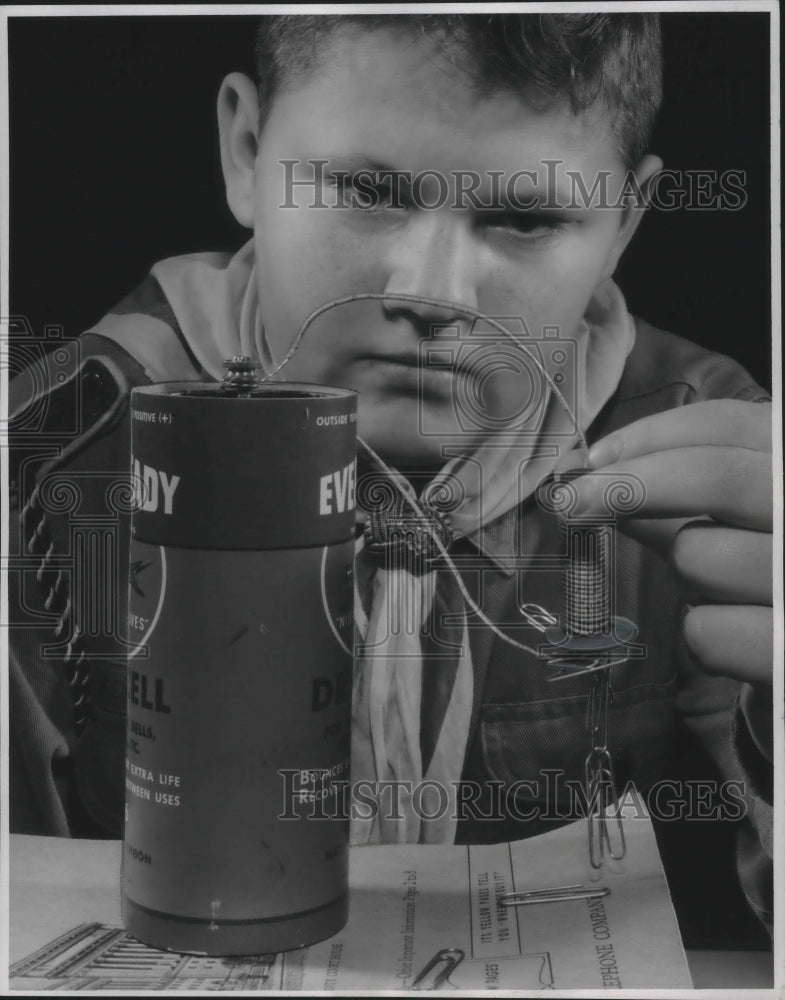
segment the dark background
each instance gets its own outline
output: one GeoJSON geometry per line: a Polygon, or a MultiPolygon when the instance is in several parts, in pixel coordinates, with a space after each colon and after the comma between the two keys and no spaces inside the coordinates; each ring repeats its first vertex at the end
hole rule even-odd
{"type": "MultiPolygon", "coordinates": [[[[9,18],[10,80],[11,312],[27,315],[37,333],[48,323],[63,324],[67,337],[79,334],[136,285],[156,260],[182,252],[237,248],[246,239],[225,206],[217,147],[214,100],[224,74],[237,68],[253,75],[254,18],[231,16],[9,18]]],[[[665,98],[652,147],[671,169],[745,170],[747,202],[742,211],[651,211],[616,275],[633,311],[655,324],[739,359],[762,385],[770,387],[770,333],[769,14],[753,13],[664,14],[665,98]]]]}
{"type": "MultiPolygon", "coordinates": [[[[12,314],[25,314],[39,335],[46,324],[63,324],[67,337],[79,334],[136,285],[156,260],[185,252],[236,248],[247,238],[225,206],[216,139],[215,100],[221,77],[236,68],[253,75],[254,18],[228,16],[144,17],[10,18],[10,301],[12,314]]],[[[741,211],[650,211],[617,275],[632,310],[655,324],[737,358],[767,389],[771,383],[769,68],[769,14],[747,13],[664,14],[665,100],[651,148],[672,169],[745,170],[747,202],[741,211]]],[[[732,877],[734,828],[729,824],[708,857],[698,823],[658,831],[687,947],[765,947],[768,939],[748,911],[732,877]]],[[[704,765],[695,749],[687,745],[676,748],[689,773],[702,774],[704,765]]]]}

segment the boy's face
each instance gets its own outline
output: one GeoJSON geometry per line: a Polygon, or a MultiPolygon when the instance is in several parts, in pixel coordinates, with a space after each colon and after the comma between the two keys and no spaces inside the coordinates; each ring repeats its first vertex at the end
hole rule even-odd
{"type": "MultiPolygon", "coordinates": [[[[563,338],[573,335],[595,287],[611,275],[637,221],[622,209],[592,208],[483,209],[493,198],[494,173],[502,193],[517,170],[533,171],[537,180],[521,174],[515,190],[519,197],[570,202],[568,170],[579,171],[588,190],[601,171],[611,171],[608,189],[612,200],[626,173],[609,130],[599,115],[574,116],[561,102],[548,104],[500,92],[483,96],[474,90],[469,76],[436,51],[430,39],[414,41],[400,29],[365,31],[348,27],[334,31],[323,45],[318,66],[301,80],[287,81],[274,100],[256,151],[252,134],[256,121],[249,81],[223,103],[222,150],[230,204],[240,222],[254,229],[260,312],[273,355],[280,360],[307,315],[326,301],[359,292],[416,294],[455,301],[495,317],[520,317],[535,338],[545,326],[558,327],[563,338]],[[384,168],[408,172],[404,178],[432,171],[419,191],[419,204],[402,181],[399,208],[382,184],[378,208],[336,207],[356,193],[333,173],[384,168]],[[457,170],[479,177],[474,201],[460,194],[457,170]],[[558,192],[547,181],[548,161],[560,160],[558,192]],[[326,160],[321,179],[313,160],[326,160]]],[[[470,339],[472,319],[456,311],[392,300],[353,302],[317,319],[282,374],[286,379],[353,388],[359,392],[359,433],[380,455],[400,467],[443,465],[442,444],[464,440],[467,449],[477,443],[469,429],[504,425],[504,419],[532,409],[531,365],[495,365],[488,353],[469,352],[475,367],[436,370],[420,362],[428,338],[470,339]]]]}

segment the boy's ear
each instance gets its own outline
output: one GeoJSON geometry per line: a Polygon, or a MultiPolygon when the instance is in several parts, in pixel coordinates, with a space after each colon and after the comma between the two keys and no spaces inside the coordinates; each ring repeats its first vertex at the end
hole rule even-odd
{"type": "Polygon", "coordinates": [[[662,159],[652,155],[645,155],[627,177],[624,188],[627,203],[623,209],[620,227],[605,266],[601,280],[606,280],[612,277],[623,253],[641,222],[649,203],[649,190],[652,179],[663,167],[662,159]]]}
{"type": "Polygon", "coordinates": [[[258,146],[258,133],[259,111],[256,87],[248,77],[240,73],[232,73],[224,79],[219,92],[217,104],[221,162],[226,189],[227,204],[241,226],[253,229],[255,198],[255,164],[258,146]]]}

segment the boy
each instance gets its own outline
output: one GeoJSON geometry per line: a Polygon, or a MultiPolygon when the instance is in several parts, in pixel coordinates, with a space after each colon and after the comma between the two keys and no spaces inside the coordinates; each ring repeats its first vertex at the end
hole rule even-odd
{"type": "MultiPolygon", "coordinates": [[[[536,572],[536,559],[559,551],[559,521],[537,501],[537,486],[576,465],[598,471],[575,482],[582,514],[600,512],[607,477],[638,477],[646,493],[618,542],[617,610],[638,624],[648,655],[614,669],[610,734],[618,784],[649,788],[665,775],[678,713],[704,742],[725,776],[745,781],[747,817],[740,853],[743,883],[760,915],[768,920],[771,607],[770,411],[764,394],[736,364],[630,319],[612,275],[641,218],[641,203],[661,164],[646,148],[660,94],[658,25],[647,15],[267,17],[259,31],[257,85],[238,73],[225,79],[218,100],[221,158],[229,208],[253,238],[234,256],[198,255],[161,262],[146,283],[82,339],[83,435],[37,478],[55,471],[128,475],[127,393],[133,384],[187,378],[221,378],[223,360],[236,352],[256,356],[267,370],[282,358],[305,318],[324,302],[355,293],[383,293],[328,312],[311,329],[280,376],[359,390],[359,435],[426,500],[430,483],[448,479],[466,490],[452,510],[451,554],[469,592],[470,603],[448,572],[437,573],[433,598],[468,624],[442,632],[429,602],[404,654],[422,664],[421,682],[399,669],[371,591],[380,569],[362,549],[358,561],[361,649],[355,686],[352,777],[381,781],[435,779],[455,795],[447,815],[429,822],[407,802],[404,819],[356,827],[357,839],[502,839],[536,833],[559,816],[542,776],[556,771],[579,780],[588,746],[584,718],[590,677],[549,685],[546,666],[471,617],[472,603],[517,642],[536,647],[541,638],[523,612],[531,605],[561,613],[560,574],[536,572]],[[567,361],[568,398],[593,447],[576,458],[577,430],[534,366],[488,365],[502,349],[464,353],[444,370],[421,364],[424,344],[473,343],[487,331],[472,325],[477,310],[523,337],[557,329],[567,361]],[[428,623],[462,652],[443,670],[429,653],[428,623]],[[520,788],[497,815],[488,799],[494,784],[520,788]],[[387,684],[381,697],[372,687],[382,670],[387,684]]],[[[115,635],[91,648],[53,559],[67,547],[68,519],[50,510],[20,460],[21,540],[41,557],[42,598],[57,615],[68,666],[58,673],[35,652],[52,638],[36,628],[14,630],[11,667],[12,822],[14,829],[62,834],[121,833],[125,694],[115,635]],[[83,681],[91,700],[83,725],[71,707],[81,712],[83,681]]],[[[107,505],[96,476],[85,478],[85,512],[98,516],[107,505]]],[[[65,422],[62,391],[46,392],[49,423],[65,422]]],[[[22,375],[14,387],[23,407],[33,395],[22,375]]],[[[422,574],[405,571],[405,586],[425,592],[422,574]]],[[[41,619],[28,594],[19,604],[41,619]]]]}

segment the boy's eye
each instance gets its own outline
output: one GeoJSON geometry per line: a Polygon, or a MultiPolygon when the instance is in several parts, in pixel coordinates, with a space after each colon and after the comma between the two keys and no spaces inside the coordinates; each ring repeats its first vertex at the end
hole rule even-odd
{"type": "Polygon", "coordinates": [[[337,190],[336,205],[363,211],[393,209],[405,209],[407,205],[400,184],[394,184],[390,178],[385,178],[375,171],[365,170],[353,173],[339,170],[327,175],[329,183],[337,190]]]}
{"type": "Polygon", "coordinates": [[[479,223],[484,228],[506,232],[531,242],[543,239],[555,235],[564,229],[568,223],[566,219],[559,215],[533,210],[488,212],[480,216],[479,223]]]}

